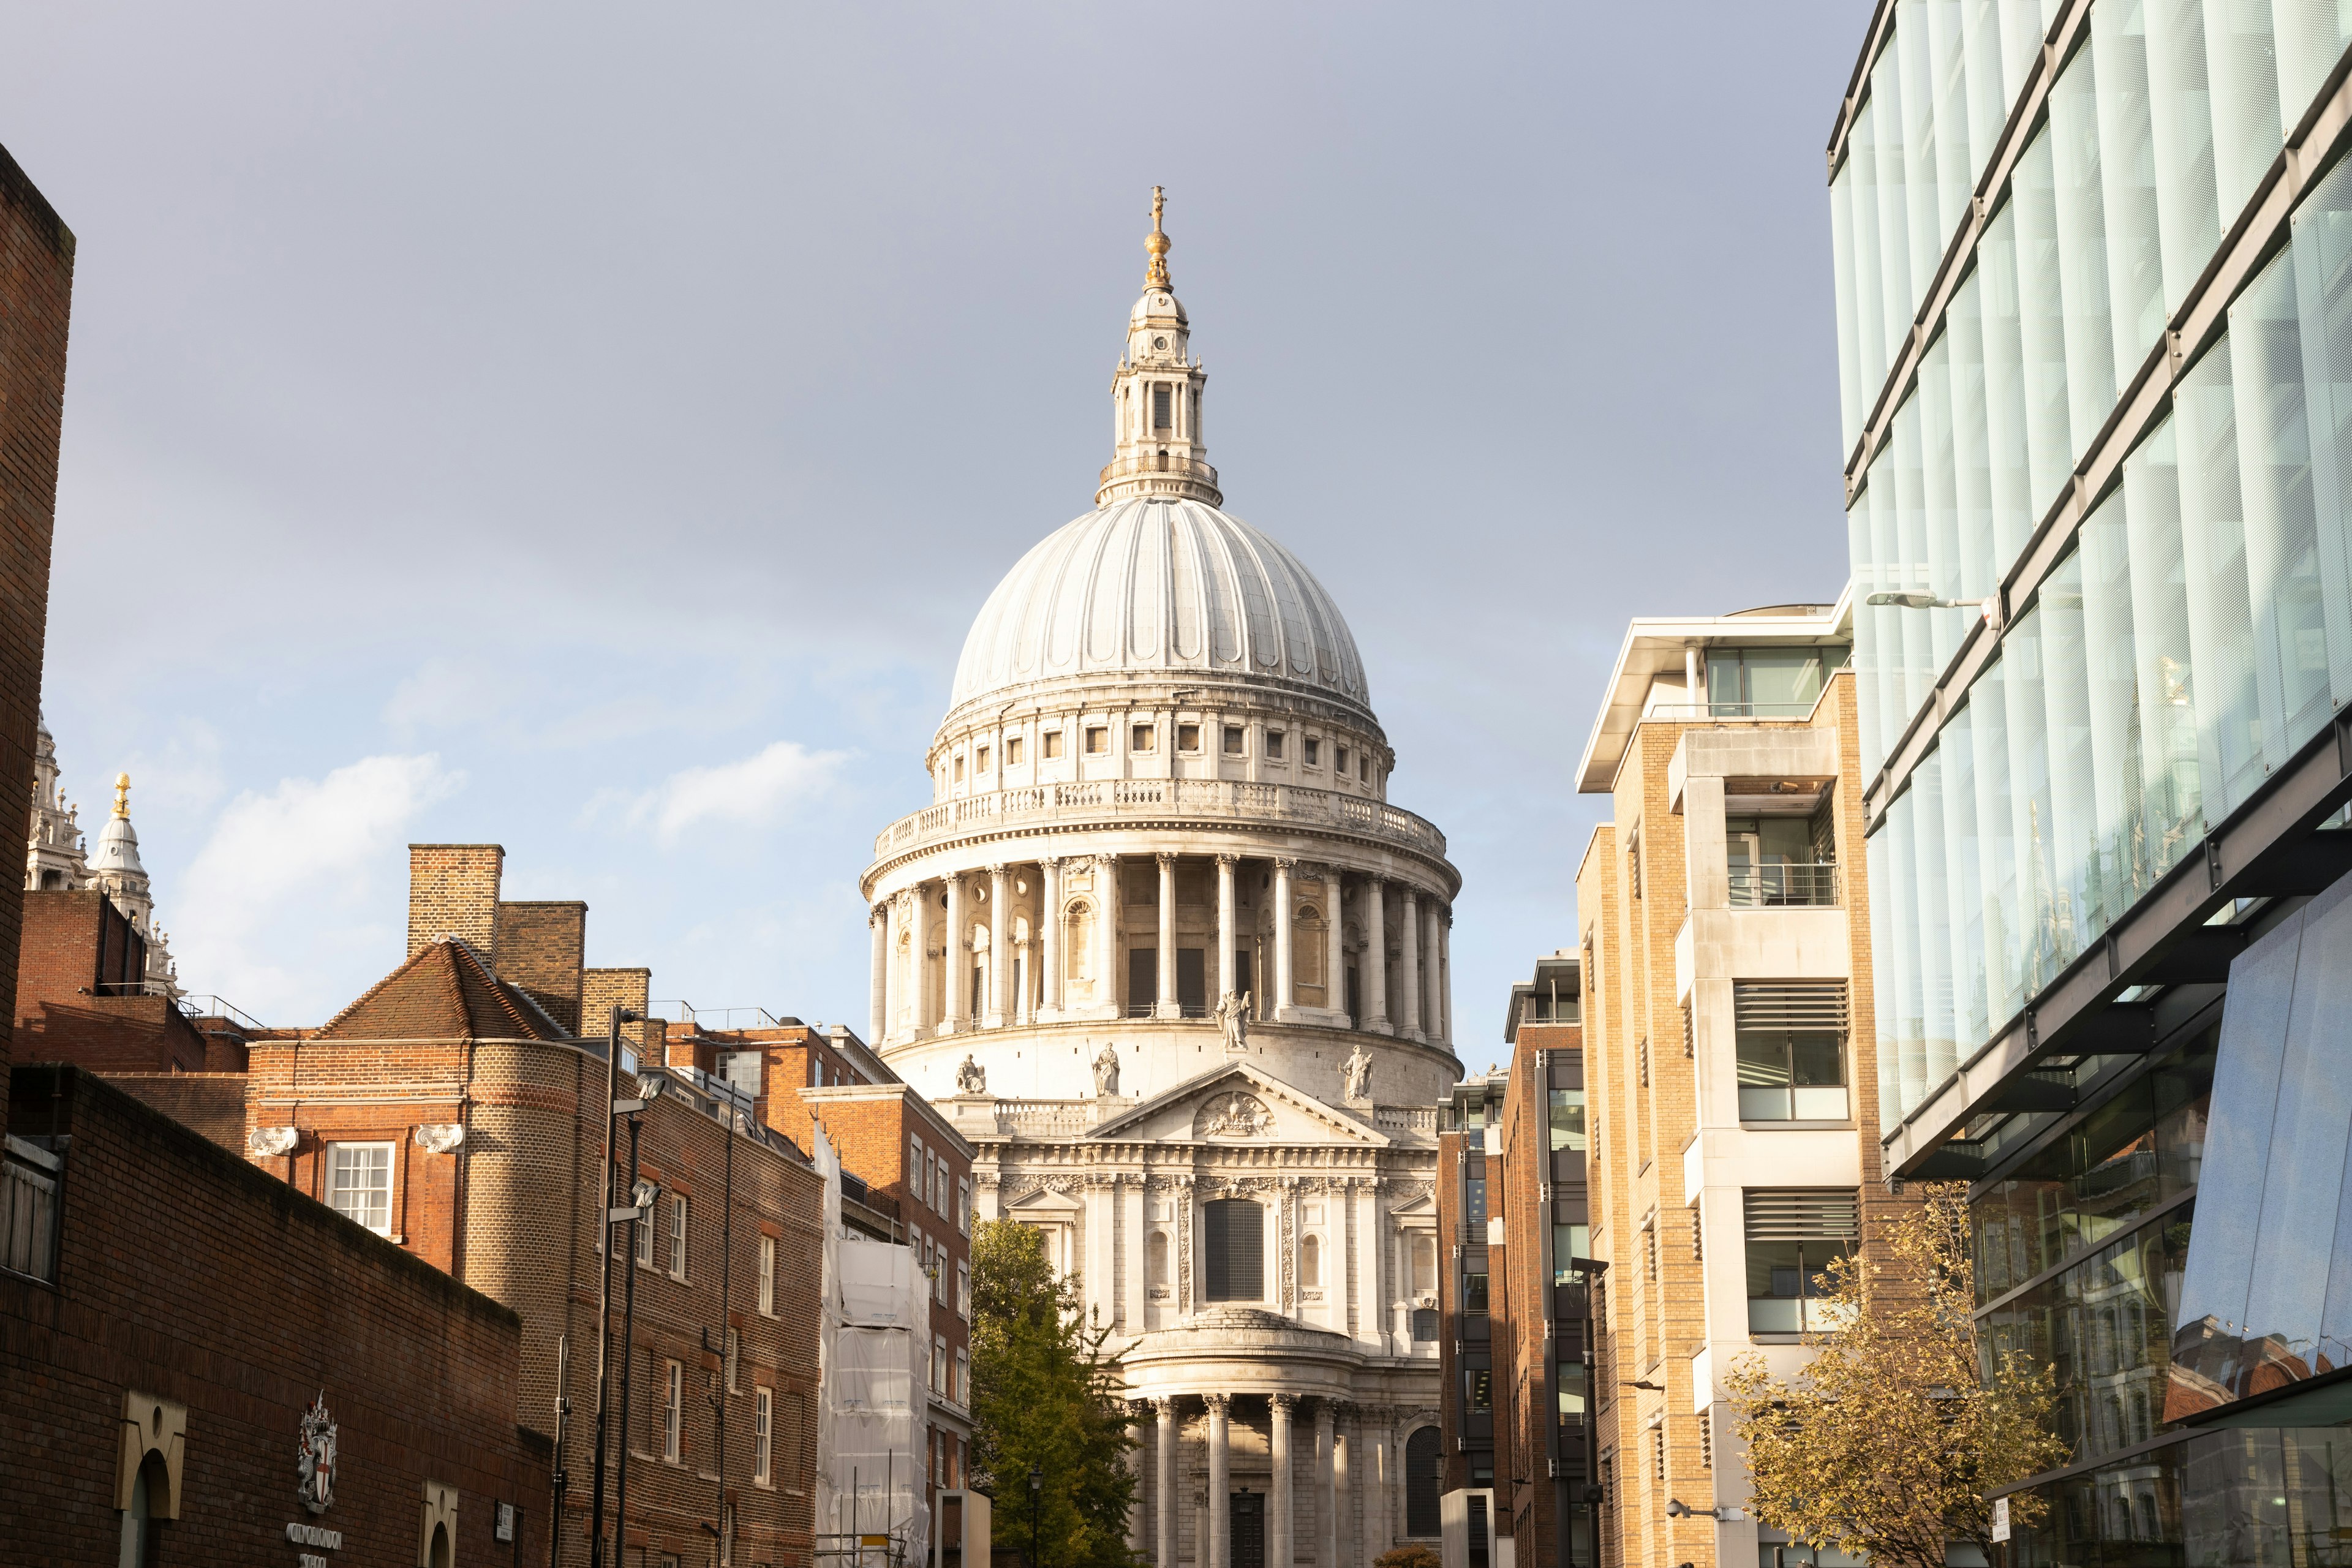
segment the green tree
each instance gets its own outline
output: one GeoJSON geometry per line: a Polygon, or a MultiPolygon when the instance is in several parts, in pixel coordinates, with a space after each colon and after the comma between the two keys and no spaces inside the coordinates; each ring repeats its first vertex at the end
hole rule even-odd
{"type": "MultiPolygon", "coordinates": [[[[1948,1542],[1992,1548],[1990,1492],[2065,1462],[2068,1449],[2049,1429],[2055,1382],[2052,1368],[2008,1348],[1988,1354],[1976,1331],[1965,1184],[1927,1186],[1924,1202],[1885,1227],[1883,1242],[1864,1257],[1838,1259],[1826,1271],[1829,1331],[1806,1336],[1816,1353],[1796,1379],[1782,1383],[1755,1356],[1736,1363],[1726,1380],[1753,1475],[1750,1508],[1758,1519],[1803,1542],[1835,1549],[1899,1568],[1943,1568],[1948,1542]]],[[[2034,1524],[2047,1506],[2028,1492],[2010,1498],[2012,1525],[2034,1524]]]]}
{"type": "Polygon", "coordinates": [[[1116,1359],[1103,1353],[1110,1331],[1082,1321],[1076,1282],[1053,1272],[1040,1231],[1010,1220],[980,1224],[973,1237],[973,1469],[994,1499],[993,1537],[1001,1545],[1027,1547],[1030,1526],[1029,1473],[1033,1466],[1042,1474],[1038,1534],[1045,1568],[1133,1568],[1136,1560],[1125,1542],[1135,1482],[1125,1459],[1131,1447],[1116,1359]]]}

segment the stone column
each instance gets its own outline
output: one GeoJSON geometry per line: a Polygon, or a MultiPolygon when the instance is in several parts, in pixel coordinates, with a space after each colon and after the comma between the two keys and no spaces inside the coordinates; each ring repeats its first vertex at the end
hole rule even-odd
{"type": "Polygon", "coordinates": [[[1177,1426],[1175,1399],[1162,1396],[1150,1400],[1156,1415],[1156,1442],[1155,1446],[1156,1568],[1178,1568],[1177,1426]]]}
{"type": "Polygon", "coordinates": [[[1013,988],[1014,1005],[1012,1011],[1015,1022],[1024,1025],[1031,1022],[1033,985],[1033,942],[1022,940],[1016,945],[1013,968],[1014,980],[1013,988]]]}
{"type": "Polygon", "coordinates": [[[1328,1398],[1318,1401],[1316,1426],[1317,1528],[1316,1568],[1339,1568],[1336,1493],[1334,1485],[1336,1467],[1334,1406],[1328,1398]]]}
{"type": "Polygon", "coordinates": [[[1208,1411],[1208,1540],[1204,1544],[1205,1550],[1196,1554],[1205,1568],[1228,1568],[1230,1526],[1229,1394],[1213,1392],[1202,1395],[1208,1411]]]}
{"type": "Polygon", "coordinates": [[[1402,889],[1400,976],[1400,1012],[1397,1033],[1407,1039],[1420,1040],[1425,1037],[1423,1032],[1420,974],[1420,950],[1423,935],[1417,891],[1407,884],[1402,889]]]}
{"type": "Polygon", "coordinates": [[[1344,925],[1344,874],[1337,864],[1326,867],[1325,882],[1327,908],[1326,1002],[1332,1012],[1345,1021],[1348,1017],[1345,977],[1344,925]]]}
{"type": "Polygon", "coordinates": [[[1213,1002],[1236,991],[1235,959],[1237,937],[1236,920],[1235,873],[1238,857],[1231,854],[1217,855],[1217,936],[1218,949],[1215,972],[1217,991],[1213,1002]]]}
{"type": "Polygon", "coordinates": [[[918,1038],[928,1033],[935,1012],[929,949],[927,884],[919,883],[909,890],[909,906],[912,921],[910,960],[915,968],[916,981],[914,991],[916,1007],[912,1035],[918,1038]]]}
{"type": "Polygon", "coordinates": [[[1175,854],[1162,851],[1156,856],[1158,873],[1158,913],[1155,1016],[1161,1018],[1181,1017],[1177,989],[1175,937],[1175,854]]]}
{"type": "Polygon", "coordinates": [[[1269,1450],[1272,1479],[1267,1504],[1265,1568],[1291,1568],[1295,1548],[1293,1540],[1290,1438],[1296,1396],[1278,1393],[1270,1397],[1269,1450]]]}
{"type": "Polygon", "coordinates": [[[1038,931],[1043,975],[1043,1008],[1048,1016],[1058,1016],[1065,1004],[1064,991],[1066,960],[1062,952],[1061,910],[1062,902],[1061,859],[1050,856],[1039,861],[1044,885],[1038,931]]]}
{"type": "Polygon", "coordinates": [[[1441,1039],[1450,1046],[1453,1041],[1451,1026],[1451,987],[1450,930],[1454,920],[1449,905],[1441,911],[1438,928],[1438,944],[1439,964],[1443,979],[1439,989],[1440,1005],[1438,1026],[1441,1039]]]}
{"type": "Polygon", "coordinates": [[[984,1025],[992,1027],[1004,1026],[1010,1019],[1009,998],[1011,981],[1009,969],[1012,948],[1011,897],[1006,866],[999,862],[987,868],[991,879],[990,956],[984,1025]]]}
{"type": "Polygon", "coordinates": [[[1294,1009],[1293,916],[1291,876],[1296,861],[1289,858],[1276,858],[1273,893],[1276,902],[1273,1006],[1260,1015],[1286,1022],[1294,1009]]]}
{"type": "Polygon", "coordinates": [[[1354,1483],[1350,1472],[1355,1446],[1353,1410],[1343,1406],[1335,1411],[1335,1437],[1333,1450],[1332,1489],[1334,1502],[1334,1525],[1338,1546],[1337,1563],[1351,1565],[1365,1561],[1359,1555],[1354,1511],[1354,1483]]]}
{"type": "Polygon", "coordinates": [[[878,1047],[883,1041],[887,1022],[889,941],[887,903],[874,905],[869,911],[869,927],[871,933],[871,962],[868,1041],[878,1047]]]}
{"type": "Polygon", "coordinates": [[[945,966],[947,970],[945,1026],[947,1033],[961,1032],[972,1026],[970,1013],[971,972],[970,921],[966,908],[964,877],[959,872],[946,878],[947,927],[945,966]]]}
{"type": "Polygon", "coordinates": [[[1427,1037],[1433,1044],[1444,1041],[1444,1005],[1441,940],[1442,924],[1440,909],[1433,898],[1425,910],[1426,932],[1423,950],[1428,971],[1424,1005],[1427,1037]]]}
{"type": "Polygon", "coordinates": [[[1127,1454],[1127,1464],[1133,1484],[1128,1522],[1127,1543],[1130,1552],[1139,1558],[1145,1553],[1146,1517],[1142,1468],[1144,1449],[1143,1420],[1149,1408],[1145,1401],[1129,1401],[1127,1405],[1127,1436],[1133,1445],[1127,1454]]]}
{"type": "Polygon", "coordinates": [[[1365,884],[1367,963],[1364,971],[1364,1016],[1361,1026],[1369,1032],[1391,1033],[1387,1002],[1387,977],[1386,883],[1378,878],[1370,878],[1365,884]]]}
{"type": "Polygon", "coordinates": [[[1377,1557],[1394,1545],[1391,1507],[1394,1465],[1391,1445],[1392,1412],[1377,1407],[1364,1413],[1363,1427],[1367,1441],[1367,1472],[1363,1479],[1365,1552],[1369,1557],[1377,1557]]]}
{"type": "Polygon", "coordinates": [[[1123,892],[1120,887],[1118,856],[1099,854],[1094,858],[1098,905],[1099,971],[1102,1000],[1110,1005],[1113,1017],[1122,1015],[1121,992],[1124,978],[1120,965],[1114,961],[1118,957],[1118,928],[1123,892]]]}

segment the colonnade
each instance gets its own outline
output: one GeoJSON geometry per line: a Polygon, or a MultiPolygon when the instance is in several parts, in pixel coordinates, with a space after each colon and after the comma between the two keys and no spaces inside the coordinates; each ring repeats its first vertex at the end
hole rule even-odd
{"type": "MultiPolygon", "coordinates": [[[[1180,994],[1177,871],[1181,860],[1203,858],[1162,850],[1149,857],[1158,872],[1153,994],[1122,996],[1128,933],[1121,869],[1133,857],[1100,854],[995,864],[910,883],[871,909],[870,1038],[884,1043],[1058,1020],[1129,1016],[1175,1019],[1188,1015],[1180,994]],[[983,901],[987,939],[977,1008],[966,985],[983,901]],[[1084,942],[1089,998],[1070,995],[1068,942],[1084,942]],[[945,951],[930,946],[930,908],[945,905],[945,951]],[[1092,896],[1066,897],[1069,874],[1091,871],[1092,896]],[[1041,914],[1022,932],[1013,911],[1020,903],[1041,914]],[[934,958],[942,959],[943,996],[932,994],[934,958]],[[1038,879],[1034,892],[1013,893],[1027,873],[1038,879]]],[[[1270,934],[1240,926],[1236,879],[1242,856],[1215,854],[1215,957],[1213,984],[1192,1016],[1206,1016],[1219,997],[1250,993],[1257,1018],[1349,1027],[1435,1044],[1450,1043],[1450,909],[1433,892],[1410,882],[1289,857],[1266,857],[1274,916],[1270,934]],[[1300,1004],[1298,909],[1310,889],[1320,903],[1324,1006],[1300,1004]],[[1347,898],[1351,890],[1361,903],[1360,952],[1394,959],[1394,995],[1387,959],[1360,965],[1358,1005],[1351,1011],[1347,994],[1347,898]],[[1267,939],[1266,973],[1243,979],[1237,963],[1244,937],[1267,939]],[[1394,952],[1389,925],[1394,903],[1394,952]]]]}
{"type": "MultiPolygon", "coordinates": [[[[1129,1523],[1129,1546],[1161,1568],[1234,1568],[1230,1555],[1234,1478],[1232,1453],[1234,1394],[1213,1392],[1187,1396],[1159,1396],[1131,1405],[1130,1436],[1142,1442],[1141,1418],[1147,1405],[1155,1421],[1150,1450],[1154,1483],[1148,1495],[1139,1480],[1129,1523]],[[1184,1442],[1179,1407],[1181,1399],[1199,1399],[1204,1413],[1202,1451],[1191,1468],[1180,1462],[1184,1442]],[[1193,1550],[1188,1558],[1181,1553],[1180,1510],[1189,1506],[1194,1514],[1193,1550]]],[[[1307,1503],[1314,1527],[1311,1561],[1317,1568],[1354,1568],[1401,1541],[1405,1522],[1404,1444],[1395,1429],[1395,1411],[1313,1398],[1313,1467],[1307,1503]]],[[[1293,1478],[1294,1431],[1302,1397],[1278,1392],[1267,1396],[1267,1470],[1265,1511],[1265,1568],[1294,1568],[1299,1515],[1293,1478]]],[[[1133,1450],[1139,1464],[1145,1448],[1133,1450]]]]}

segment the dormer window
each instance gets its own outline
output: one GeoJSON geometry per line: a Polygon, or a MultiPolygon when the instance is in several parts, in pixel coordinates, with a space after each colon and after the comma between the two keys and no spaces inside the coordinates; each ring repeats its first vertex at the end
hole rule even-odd
{"type": "Polygon", "coordinates": [[[1155,430],[1164,430],[1170,428],[1171,424],[1171,390],[1165,384],[1155,385],[1152,390],[1153,426],[1155,430]]]}

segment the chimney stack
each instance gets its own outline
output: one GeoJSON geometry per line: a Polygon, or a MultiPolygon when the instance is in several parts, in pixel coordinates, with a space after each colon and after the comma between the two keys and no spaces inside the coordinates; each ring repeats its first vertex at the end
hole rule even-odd
{"type": "Polygon", "coordinates": [[[495,972],[499,897],[504,850],[499,845],[412,844],[408,957],[444,937],[459,938],[474,949],[495,972]]]}

